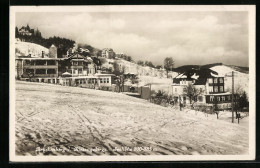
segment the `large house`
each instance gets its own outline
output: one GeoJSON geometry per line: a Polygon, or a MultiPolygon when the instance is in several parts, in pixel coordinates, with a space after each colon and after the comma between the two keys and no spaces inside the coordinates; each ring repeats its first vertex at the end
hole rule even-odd
{"type": "Polygon", "coordinates": [[[111,59],[115,58],[116,55],[112,48],[105,48],[104,50],[103,48],[101,55],[102,57],[111,59]]]}
{"type": "Polygon", "coordinates": [[[185,105],[186,103],[189,98],[186,93],[185,95],[186,90],[188,87],[188,85],[192,85],[197,91],[198,95],[195,98],[196,103],[201,104],[205,104],[212,105],[216,103],[221,106],[229,106],[231,101],[231,95],[229,92],[225,92],[225,87],[224,78],[223,76],[219,76],[216,72],[208,69],[201,69],[197,71],[187,72],[182,73],[173,78],[172,90],[172,94],[174,98],[175,102],[183,101],[185,105]]]}
{"type": "MultiPolygon", "coordinates": [[[[29,56],[24,56],[16,58],[16,77],[19,79],[30,80],[38,82],[42,82],[57,83],[58,71],[58,63],[61,59],[57,58],[57,53],[51,53],[49,55],[45,55],[43,51],[41,57],[31,57],[30,53],[29,56]]],[[[51,50],[56,47],[54,45],[49,49],[51,50]]],[[[57,48],[56,51],[57,52],[57,48]]]]}
{"type": "Polygon", "coordinates": [[[96,58],[86,57],[77,52],[75,52],[64,58],[57,58],[57,49],[53,44],[49,49],[49,54],[45,55],[43,51],[41,57],[37,57],[25,56],[16,58],[16,78],[22,80],[38,82],[52,83],[64,85],[68,85],[72,86],[85,84],[97,87],[101,87],[104,86],[108,87],[112,85],[114,81],[114,74],[100,74],[100,61],[96,58]]]}
{"type": "Polygon", "coordinates": [[[29,26],[29,25],[25,26],[22,26],[18,31],[19,34],[21,35],[25,35],[30,36],[34,34],[35,32],[33,28],[32,30],[29,26]]]}

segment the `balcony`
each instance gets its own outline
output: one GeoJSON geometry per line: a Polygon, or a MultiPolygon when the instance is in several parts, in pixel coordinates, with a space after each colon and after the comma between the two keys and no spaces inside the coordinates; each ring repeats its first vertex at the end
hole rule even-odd
{"type": "Polygon", "coordinates": [[[48,68],[54,69],[58,68],[58,65],[32,65],[26,64],[22,67],[26,68],[35,69],[50,69],[48,68]]]}

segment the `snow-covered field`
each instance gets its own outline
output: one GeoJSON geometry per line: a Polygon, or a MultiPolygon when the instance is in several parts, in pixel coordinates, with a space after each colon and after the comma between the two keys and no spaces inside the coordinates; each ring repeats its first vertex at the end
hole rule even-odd
{"type": "Polygon", "coordinates": [[[199,154],[203,155],[224,154],[248,154],[248,117],[243,118],[240,124],[230,122],[231,113],[223,113],[218,121],[215,115],[204,115],[204,113],[168,108],[153,104],[145,100],[132,97],[119,93],[55,85],[16,81],[16,107],[15,116],[16,154],[21,155],[130,155],[182,155],[199,154]]]}

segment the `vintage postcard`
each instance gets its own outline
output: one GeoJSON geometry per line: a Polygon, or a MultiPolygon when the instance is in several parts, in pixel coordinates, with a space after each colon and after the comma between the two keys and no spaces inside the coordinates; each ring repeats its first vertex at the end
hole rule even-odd
{"type": "Polygon", "coordinates": [[[170,5],[130,6],[108,6],[10,6],[10,161],[15,162],[94,161],[182,161],[201,160],[255,160],[255,5],[177,6],[170,5]]]}

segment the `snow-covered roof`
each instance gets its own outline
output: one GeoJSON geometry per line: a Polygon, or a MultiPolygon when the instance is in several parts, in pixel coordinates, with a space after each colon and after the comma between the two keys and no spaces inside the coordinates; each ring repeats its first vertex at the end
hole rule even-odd
{"type": "Polygon", "coordinates": [[[199,77],[200,76],[195,74],[197,73],[195,73],[190,77],[197,80],[199,77]]]}
{"type": "Polygon", "coordinates": [[[61,75],[71,75],[71,73],[67,72],[66,72],[61,75]]]}
{"type": "Polygon", "coordinates": [[[181,78],[184,73],[180,74],[175,77],[177,79],[181,78]]]}

